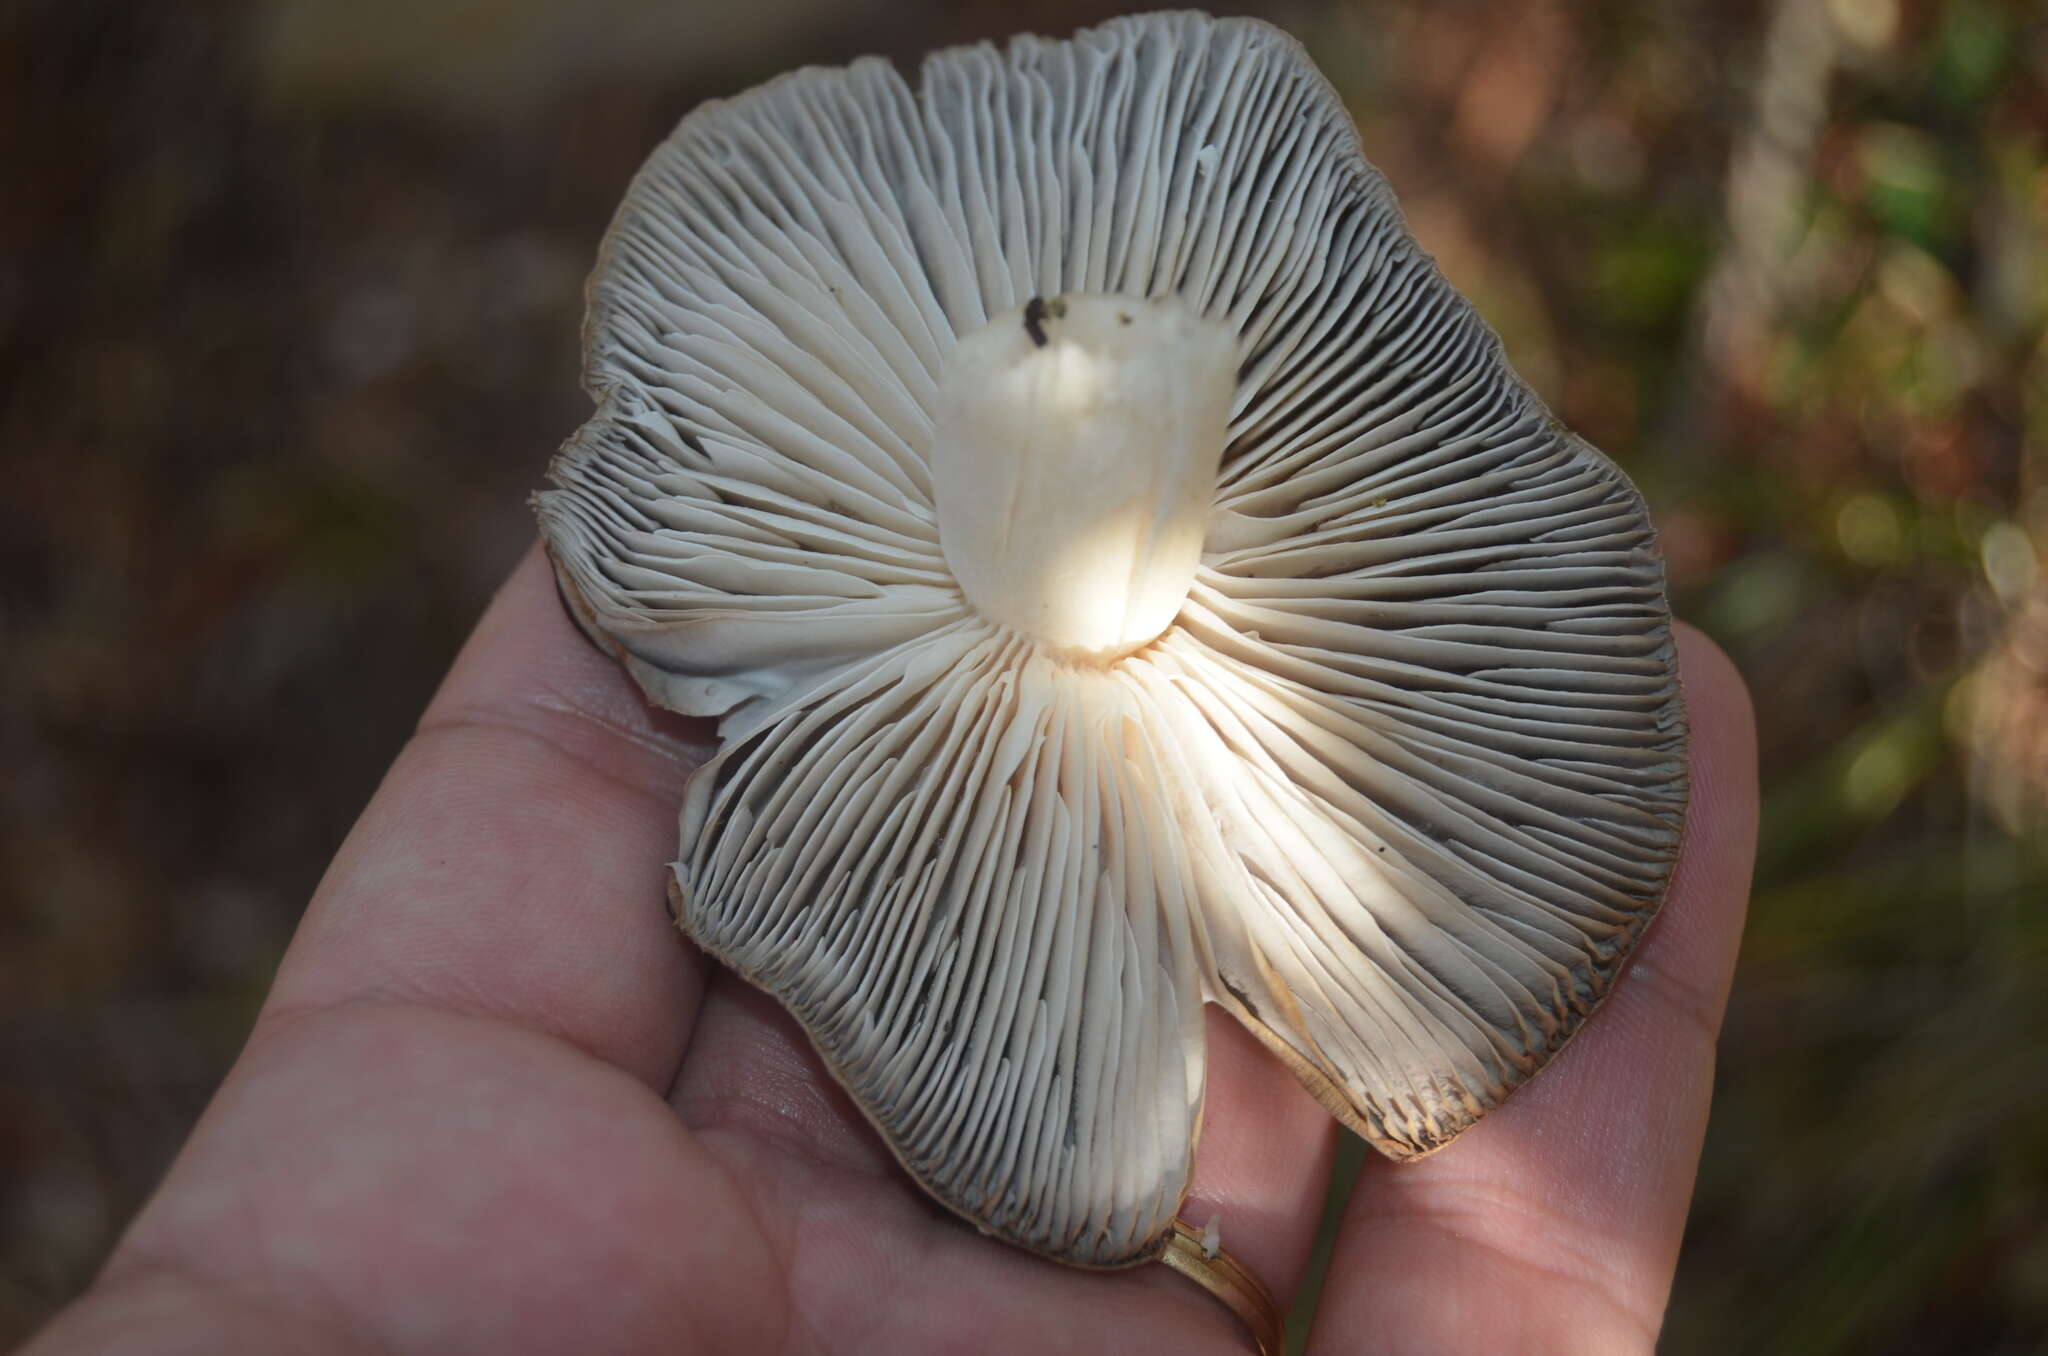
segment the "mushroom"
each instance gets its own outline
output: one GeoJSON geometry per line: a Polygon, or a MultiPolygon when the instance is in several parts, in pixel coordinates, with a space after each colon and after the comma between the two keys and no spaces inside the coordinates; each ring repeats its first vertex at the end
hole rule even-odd
{"type": "Polygon", "coordinates": [[[1660,560],[1642,500],[1614,464],[1564,429],[1505,365],[1497,340],[1415,244],[1334,93],[1291,39],[1262,23],[1181,13],[1120,19],[1061,42],[1027,37],[932,55],[914,88],[882,59],[798,72],[688,115],[637,176],[611,229],[589,292],[586,381],[598,409],[561,451],[537,507],[565,599],[658,706],[719,720],[723,747],[688,787],[670,903],[690,939],[784,1004],[914,1179],[979,1228],[1071,1265],[1121,1267],[1161,1253],[1187,1186],[1202,1104],[1205,1002],[1234,1014],[1341,1120],[1394,1159],[1440,1148],[1542,1067],[1596,1007],[1667,890],[1687,793],[1684,724],[1660,560]]]}

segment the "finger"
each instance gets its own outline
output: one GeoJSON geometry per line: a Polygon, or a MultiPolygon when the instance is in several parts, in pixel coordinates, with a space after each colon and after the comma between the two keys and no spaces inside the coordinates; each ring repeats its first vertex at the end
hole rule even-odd
{"type": "MultiPolygon", "coordinates": [[[[1167,1348],[1191,1356],[1242,1352],[1243,1336],[1230,1310],[1159,1265],[1109,1273],[1061,1267],[978,1233],[921,1192],[836,1083],[794,1020],[771,997],[721,970],[712,977],[672,1100],[693,1132],[736,1181],[748,1183],[756,1222],[769,1233],[787,1270],[789,1290],[812,1312],[833,1315],[834,1330],[859,1335],[876,1350],[1153,1352],[1167,1348]]],[[[1233,1254],[1257,1248],[1226,1223],[1233,1254]]],[[[1246,1234],[1258,1234],[1259,1213],[1247,1212],[1246,1234]]],[[[1271,1062],[1255,1045],[1243,1053],[1248,1060],[1271,1062]]]]}
{"type": "MultiPolygon", "coordinates": [[[[886,1273],[887,1249],[873,1238],[914,1238],[926,1247],[964,1246],[973,1238],[967,1227],[927,1201],[824,1066],[797,1024],[772,998],[723,971],[712,982],[672,1099],[687,1125],[735,1163],[736,1176],[776,1182],[781,1206],[762,1215],[807,1218],[803,1238],[843,1258],[861,1258],[886,1273]],[[800,1188],[788,1160],[828,1171],[834,1191],[800,1188]],[[859,1210],[831,1208],[858,1187],[859,1210]]],[[[1195,1180],[1181,1213],[1196,1229],[1217,1218],[1224,1246],[1286,1305],[1299,1281],[1320,1215],[1336,1133],[1329,1115],[1241,1026],[1218,1010],[1207,1014],[1208,1077],[1195,1180]]],[[[1191,1309],[1193,1322],[1233,1334],[1230,1316],[1184,1280],[1161,1271],[1117,1287],[1127,1303],[1191,1309]]],[[[855,1304],[870,1290],[871,1279],[848,1283],[862,1269],[849,1262],[826,1268],[843,1303],[855,1304]]]]}
{"type": "Polygon", "coordinates": [[[415,1002],[504,1019],[563,1038],[664,1088],[673,1073],[701,987],[701,960],[679,940],[665,915],[663,865],[675,855],[676,807],[688,772],[705,753],[705,732],[694,723],[653,713],[619,670],[576,632],[558,600],[545,558],[537,548],[521,563],[487,611],[422,720],[331,866],[287,954],[263,1020],[359,1000],[415,1002]]]}
{"type": "MultiPolygon", "coordinates": [[[[1216,1217],[1225,1246],[1286,1303],[1297,1285],[1317,1226],[1335,1141],[1335,1123],[1313,1098],[1234,1021],[1212,1008],[1208,1025],[1210,1075],[1194,1182],[1180,1214],[1198,1229],[1216,1217]]],[[[672,1100],[692,1128],[739,1129],[843,1170],[889,1176],[896,1172],[890,1153],[816,1055],[796,1024],[770,997],[723,973],[713,983],[700,1012],[695,1038],[672,1100]]],[[[917,1191],[906,1174],[900,1179],[904,1192],[917,1191]]]]}
{"type": "Polygon", "coordinates": [[[1344,1219],[1309,1349],[1316,1352],[1443,1351],[1569,1352],[1579,1356],[1652,1350],[1668,1293],[1706,1121],[1717,1037],[1746,905],[1757,825],[1754,718],[1740,676],[1710,641],[1682,627],[1679,644],[1691,729],[1693,789],[1680,859],[1666,906],[1610,998],[1550,1068],[1502,1107],[1438,1154],[1413,1164],[1367,1163],[1344,1219]]]}
{"type": "Polygon", "coordinates": [[[1283,1313],[1292,1302],[1314,1241],[1329,1180],[1337,1137],[1337,1123],[1285,1067],[1237,1021],[1213,1006],[1207,1013],[1209,1076],[1194,1180],[1180,1215],[1197,1230],[1215,1220],[1221,1245],[1272,1292],[1283,1313]]]}

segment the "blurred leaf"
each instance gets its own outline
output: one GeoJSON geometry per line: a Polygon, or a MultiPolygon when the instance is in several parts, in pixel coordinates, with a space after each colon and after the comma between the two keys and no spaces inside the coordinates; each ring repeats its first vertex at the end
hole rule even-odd
{"type": "Polygon", "coordinates": [[[1928,250],[1941,250],[1952,237],[1955,221],[1939,144],[1932,136],[1918,129],[1889,123],[1874,123],[1864,130],[1860,150],[1866,185],[1865,202],[1883,228],[1928,250]]]}
{"type": "MultiPolygon", "coordinates": [[[[1937,98],[1957,113],[1969,116],[1994,92],[2008,64],[2011,53],[2011,38],[2005,18],[1997,7],[1986,0],[1950,0],[1943,6],[1933,46],[1930,81],[1937,98]]],[[[2036,11],[2035,24],[2041,20],[2036,11]]]]}
{"type": "Polygon", "coordinates": [[[1589,280],[1592,295],[1613,325],[1625,330],[1666,330],[1683,319],[1694,290],[1703,276],[1710,253],[1697,225],[1655,217],[1635,222],[1597,247],[1592,257],[1589,280]]]}
{"type": "Polygon", "coordinates": [[[1714,633],[1736,641],[1781,629],[1807,605],[1815,576],[1807,559],[1793,552],[1781,550],[1754,554],[1728,566],[1716,582],[1700,622],[1714,633]]]}

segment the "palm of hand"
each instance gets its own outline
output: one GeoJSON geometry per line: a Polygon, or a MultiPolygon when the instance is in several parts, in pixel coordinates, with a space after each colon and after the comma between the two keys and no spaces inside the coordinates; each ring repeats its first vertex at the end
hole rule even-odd
{"type": "MultiPolygon", "coordinates": [[[[648,715],[621,677],[572,633],[533,558],[502,594],[321,887],[246,1052],[162,1189],[124,1240],[92,1294],[45,1332],[38,1348],[465,1352],[1245,1351],[1229,1313],[1160,1267],[1107,1276],[1065,1270],[974,1234],[912,1188],[776,1006],[678,943],[659,903],[680,785],[701,745],[648,715]]],[[[1711,1082],[1711,1051],[1745,891],[1755,807],[1746,704],[1724,659],[1687,645],[1699,788],[1672,902],[1621,992],[1550,1074],[1443,1154],[1415,1166],[1369,1165],[1344,1226],[1311,1349],[1648,1351],[1668,1288],[1711,1082]]],[[[1235,1025],[1212,1015],[1210,1089],[1188,1219],[1221,1215],[1226,1244],[1285,1300],[1303,1269],[1327,1180],[1334,1125],[1235,1025]]]]}

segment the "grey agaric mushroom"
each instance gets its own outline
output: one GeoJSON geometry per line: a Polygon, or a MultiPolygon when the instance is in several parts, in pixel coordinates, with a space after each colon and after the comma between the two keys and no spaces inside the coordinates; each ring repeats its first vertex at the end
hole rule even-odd
{"type": "Polygon", "coordinates": [[[689,115],[633,181],[590,285],[586,380],[599,408],[561,452],[538,506],[565,598],[658,706],[719,719],[723,748],[690,783],[670,896],[685,933],[787,1007],[912,1177],[979,1227],[1069,1264],[1122,1266],[1160,1253],[1187,1185],[1204,1090],[1203,1004],[1221,1004],[1283,1059],[1336,1116],[1397,1159],[1441,1147],[1542,1067],[1597,1005],[1667,889],[1687,790],[1683,720],[1660,563],[1642,501],[1613,463],[1563,429],[1504,364],[1497,341],[1413,241],[1334,94],[1293,41],[1261,23],[1179,14],[1121,19],[1062,42],[1025,38],[933,55],[913,88],[884,60],[799,72],[689,115]]]}

